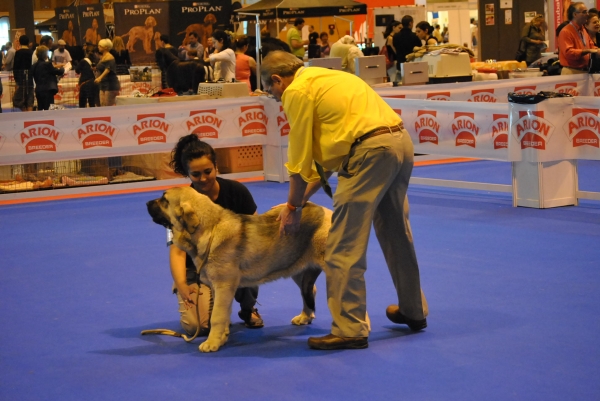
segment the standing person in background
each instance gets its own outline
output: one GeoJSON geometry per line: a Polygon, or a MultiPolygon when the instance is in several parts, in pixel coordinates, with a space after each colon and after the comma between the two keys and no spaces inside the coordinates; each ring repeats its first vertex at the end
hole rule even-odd
{"type": "MultiPolygon", "coordinates": [[[[48,35],[45,35],[41,37],[39,46],[46,46],[49,52],[52,48],[54,42],[53,41],[53,37],[48,35]]],[[[34,45],[32,57],[32,64],[36,63],[37,61],[37,52],[35,52],[37,46],[34,45]]],[[[50,54],[49,57],[50,59],[50,54]]]]}
{"type": "Polygon", "coordinates": [[[401,73],[401,65],[406,62],[406,56],[414,52],[414,47],[422,47],[421,40],[412,32],[413,24],[413,17],[409,15],[402,16],[401,22],[402,28],[393,38],[393,43],[396,53],[396,60],[398,73],[401,73]]]}
{"type": "Polygon", "coordinates": [[[114,58],[110,51],[113,47],[112,42],[108,39],[101,39],[98,44],[98,48],[101,54],[101,58],[96,67],[96,70],[99,75],[94,82],[100,86],[100,106],[116,106],[116,97],[120,89],[120,84],[116,72],[116,63],[114,58]]]}
{"type": "Polygon", "coordinates": [[[442,33],[441,33],[439,24],[437,24],[436,23],[435,28],[432,34],[436,39],[439,42],[437,43],[442,43],[444,42],[442,33]]]}
{"type": "Polygon", "coordinates": [[[89,107],[95,107],[99,106],[97,99],[99,99],[98,87],[95,83],[95,76],[93,70],[93,63],[91,59],[91,54],[87,53],[85,58],[78,63],[75,68],[75,72],[80,75],[78,83],[79,85],[79,108],[85,108],[89,103],[89,107]]]}
{"type": "Polygon", "coordinates": [[[161,81],[163,89],[168,88],[167,77],[167,70],[170,64],[175,61],[179,60],[178,55],[177,49],[170,44],[169,36],[165,34],[161,34],[158,43],[158,48],[155,53],[155,59],[158,66],[161,72],[161,81]]]}
{"type": "MultiPolygon", "coordinates": [[[[600,43],[600,23],[599,14],[597,9],[590,9],[588,12],[588,18],[585,27],[596,47],[599,47],[600,43]]],[[[591,64],[589,72],[592,74],[596,74],[600,73],[600,54],[599,54],[591,59],[591,64]]]]}
{"type": "Polygon", "coordinates": [[[72,61],[71,55],[70,55],[69,51],[65,49],[66,43],[64,40],[60,39],[57,43],[59,47],[53,52],[52,57],[52,62],[57,69],[64,66],[72,61]]]}
{"type": "MultiPolygon", "coordinates": [[[[215,151],[210,145],[201,141],[194,133],[180,138],[172,152],[170,165],[176,173],[188,177],[191,181],[191,187],[201,194],[205,195],[216,204],[235,213],[249,215],[256,214],[257,207],[248,189],[242,183],[217,177],[217,160],[215,151]]],[[[208,334],[211,309],[211,288],[203,283],[198,285],[199,280],[193,260],[169,239],[167,244],[169,248],[170,269],[175,285],[174,291],[178,298],[181,325],[188,335],[194,335],[199,327],[201,336],[208,334]]],[[[248,328],[261,328],[265,325],[255,306],[258,293],[258,287],[237,288],[235,295],[236,301],[240,303],[241,310],[237,313],[248,328]]],[[[172,236],[172,231],[168,236],[172,236]]]]}
{"type": "Polygon", "coordinates": [[[48,110],[51,104],[54,104],[54,95],[58,93],[57,76],[64,75],[64,68],[55,68],[52,63],[48,59],[48,48],[42,44],[36,50],[37,62],[31,66],[31,74],[34,80],[35,86],[35,94],[38,106],[38,110],[48,110]]]}
{"type": "Polygon", "coordinates": [[[330,57],[340,57],[342,60],[342,70],[354,74],[355,72],[355,59],[359,57],[364,57],[364,55],[355,43],[354,38],[348,35],[345,35],[332,45],[330,55],[330,57]]]}
{"type": "Polygon", "coordinates": [[[449,34],[448,27],[444,27],[442,32],[443,42],[444,43],[448,43],[449,41],[449,34]]]}
{"type": "Polygon", "coordinates": [[[246,82],[250,93],[252,92],[252,88],[250,80],[252,74],[256,75],[256,62],[254,58],[245,54],[249,45],[248,37],[244,36],[235,39],[235,55],[236,59],[235,70],[236,71],[235,76],[236,81],[242,82],[246,82]]]}
{"type": "Polygon", "coordinates": [[[214,74],[214,80],[222,79],[226,82],[231,82],[235,79],[236,73],[236,56],[231,44],[231,40],[228,34],[220,30],[215,30],[212,35],[214,44],[217,52],[212,54],[203,62],[210,63],[213,68],[214,74]]]}
{"type": "Polygon", "coordinates": [[[321,56],[322,58],[327,57],[331,54],[330,53],[331,48],[329,42],[328,43],[329,36],[327,32],[323,32],[320,34],[321,48],[321,56]]]}
{"type": "Polygon", "coordinates": [[[432,35],[433,31],[433,27],[426,21],[421,21],[416,25],[415,33],[424,45],[430,46],[430,45],[434,46],[438,44],[437,39],[432,35]]]}
{"type": "Polygon", "coordinates": [[[398,33],[402,29],[402,25],[399,21],[393,20],[386,28],[383,34],[385,41],[385,45],[389,59],[395,63],[396,57],[396,50],[393,43],[393,39],[394,35],[398,33]]]}
{"type": "Polygon", "coordinates": [[[28,47],[30,43],[29,38],[25,35],[19,36],[19,43],[21,47],[15,54],[13,66],[13,73],[15,81],[15,90],[13,98],[13,106],[19,108],[23,111],[32,111],[33,109],[34,98],[33,79],[31,76],[30,71],[32,64],[32,50],[28,47]]]}
{"type": "Polygon", "coordinates": [[[305,52],[304,45],[308,45],[308,40],[302,41],[302,29],[305,24],[304,18],[297,18],[294,22],[294,27],[290,28],[287,33],[287,42],[291,49],[292,53],[298,57],[298,58],[303,60],[305,52]]]}
{"type": "Polygon", "coordinates": [[[204,54],[203,59],[207,59],[211,53],[212,54],[215,53],[216,50],[214,46],[214,42],[212,36],[208,38],[207,39],[207,46],[204,50],[204,54]]]}
{"type": "Polygon", "coordinates": [[[311,32],[309,34],[308,55],[308,59],[319,58],[321,58],[321,46],[317,43],[320,41],[318,32],[311,32]]]}
{"type": "Polygon", "coordinates": [[[115,36],[112,41],[113,47],[110,51],[111,55],[114,57],[117,68],[116,75],[128,75],[131,64],[130,56],[128,51],[125,47],[123,40],[120,36],[115,36]]]}
{"type": "Polygon", "coordinates": [[[471,18],[470,21],[470,29],[472,46],[475,47],[477,46],[477,29],[478,29],[476,20],[473,18],[471,18]]]}
{"type": "Polygon", "coordinates": [[[522,34],[522,39],[526,44],[526,64],[529,65],[535,61],[540,59],[541,57],[542,50],[546,48],[545,42],[545,38],[547,26],[543,15],[537,14],[531,21],[523,27],[522,34]]]}
{"type": "Polygon", "coordinates": [[[584,26],[587,21],[588,13],[587,8],[583,2],[575,2],[570,5],[567,11],[569,22],[560,32],[558,39],[559,56],[559,60],[562,67],[561,75],[581,74],[588,73],[591,57],[597,55],[598,50],[584,26]]]}
{"type": "Polygon", "coordinates": [[[7,50],[3,62],[2,66],[2,70],[7,71],[12,71],[13,69],[14,58],[16,51],[12,45],[12,42],[7,42],[6,45],[7,50]]]}

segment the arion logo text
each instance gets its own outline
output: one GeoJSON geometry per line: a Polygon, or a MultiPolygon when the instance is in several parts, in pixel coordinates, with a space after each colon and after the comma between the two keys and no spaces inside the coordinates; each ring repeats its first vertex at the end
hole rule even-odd
{"type": "Polygon", "coordinates": [[[429,110],[419,110],[417,116],[415,123],[415,130],[419,138],[419,143],[429,142],[437,145],[439,141],[440,124],[437,119],[437,111],[429,110]]]}
{"type": "Polygon", "coordinates": [[[565,123],[564,130],[572,142],[573,147],[588,146],[599,148],[600,128],[600,124],[599,109],[592,109],[574,108],[572,111],[572,117],[565,123]]]}
{"type": "Polygon", "coordinates": [[[190,111],[190,116],[183,123],[185,129],[188,134],[195,134],[202,139],[207,139],[209,138],[218,139],[220,131],[223,125],[223,119],[216,114],[216,109],[207,110],[190,111]]]}
{"type": "Polygon", "coordinates": [[[268,119],[264,110],[264,106],[260,105],[253,105],[249,106],[241,106],[241,114],[237,117],[238,126],[242,132],[242,136],[246,136],[258,134],[259,135],[267,135],[267,129],[268,119]]]}
{"type": "Polygon", "coordinates": [[[555,87],[555,92],[569,94],[573,96],[580,96],[579,90],[578,90],[576,82],[570,82],[568,83],[564,83],[556,84],[555,87]]]}
{"type": "Polygon", "coordinates": [[[468,102],[477,102],[494,103],[498,102],[498,99],[494,93],[494,89],[480,89],[478,90],[472,90],[472,94],[468,100],[468,102]]]}
{"type": "Polygon", "coordinates": [[[112,147],[118,131],[118,127],[111,123],[111,117],[93,117],[91,118],[82,118],[81,123],[82,125],[73,131],[73,134],[78,141],[83,147],[85,149],[96,147],[112,147]]]}
{"type": "Polygon", "coordinates": [[[476,123],[474,113],[464,112],[454,112],[454,119],[451,124],[451,130],[455,138],[455,146],[468,146],[476,148],[476,139],[480,129],[476,123]]]}
{"type": "Polygon", "coordinates": [[[515,87],[513,92],[519,95],[533,95],[537,93],[537,87],[535,86],[522,86],[518,87],[515,87]]]}
{"type": "Polygon", "coordinates": [[[173,127],[169,121],[165,119],[165,113],[155,113],[153,114],[142,114],[137,116],[137,122],[130,127],[129,130],[133,136],[137,139],[139,145],[141,145],[153,142],[166,143],[166,139],[173,127]]]}
{"type": "Polygon", "coordinates": [[[44,120],[42,121],[34,121],[24,122],[24,129],[16,134],[17,141],[24,147],[27,154],[42,151],[46,151],[57,152],[58,145],[64,134],[58,128],[54,127],[54,120],[44,120]]]}
{"type": "Polygon", "coordinates": [[[519,117],[512,130],[513,133],[521,144],[521,149],[531,148],[541,150],[546,150],[546,144],[550,139],[554,131],[554,127],[549,121],[544,118],[544,111],[535,111],[531,112],[525,111],[519,111],[519,117]]]}
{"type": "Polygon", "coordinates": [[[451,96],[450,92],[437,92],[433,93],[427,93],[426,100],[441,101],[449,101],[451,100],[451,96]]]}
{"type": "Polygon", "coordinates": [[[277,124],[280,134],[280,136],[286,136],[289,134],[290,128],[289,123],[282,106],[279,106],[279,112],[277,116],[277,124]]]}
{"type": "Polygon", "coordinates": [[[493,114],[493,122],[490,128],[492,133],[493,143],[494,149],[504,149],[508,148],[509,119],[507,114],[493,114]]]}

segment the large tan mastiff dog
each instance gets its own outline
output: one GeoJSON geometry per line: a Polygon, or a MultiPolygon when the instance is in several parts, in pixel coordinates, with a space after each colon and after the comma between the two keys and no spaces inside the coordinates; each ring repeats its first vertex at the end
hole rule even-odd
{"type": "Polygon", "coordinates": [[[232,304],[236,288],[258,285],[284,277],[292,277],[300,288],[304,303],[302,313],[291,320],[296,325],[310,324],[314,318],[315,303],[313,290],[314,284],[324,265],[324,253],[331,222],[332,211],[308,202],[302,213],[300,232],[292,236],[279,237],[280,222],[276,221],[281,208],[275,208],[262,215],[238,215],[215,204],[207,197],[189,187],[168,189],[162,197],[147,203],[148,212],[156,223],[172,229],[174,244],[187,252],[193,259],[196,267],[201,266],[200,279],[212,287],[214,295],[214,305],[210,321],[211,329],[207,340],[198,347],[201,352],[217,351],[228,339],[232,304]],[[208,251],[207,260],[203,262],[208,251]]]}

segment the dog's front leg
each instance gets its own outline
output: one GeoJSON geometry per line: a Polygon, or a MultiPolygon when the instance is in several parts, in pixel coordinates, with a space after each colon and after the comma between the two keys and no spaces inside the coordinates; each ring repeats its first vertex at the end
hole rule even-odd
{"type": "Polygon", "coordinates": [[[220,347],[226,343],[229,335],[229,329],[232,304],[237,286],[238,285],[227,283],[214,284],[213,290],[214,302],[211,319],[210,318],[211,327],[209,335],[206,341],[200,344],[199,349],[202,352],[212,352],[217,351],[220,347]]]}

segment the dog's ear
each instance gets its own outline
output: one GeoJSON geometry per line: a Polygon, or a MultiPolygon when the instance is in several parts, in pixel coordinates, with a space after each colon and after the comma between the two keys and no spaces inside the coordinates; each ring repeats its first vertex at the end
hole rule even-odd
{"type": "Polygon", "coordinates": [[[194,233],[200,224],[199,220],[196,213],[189,202],[185,202],[181,204],[182,213],[181,222],[183,226],[184,230],[192,234],[194,233]]]}

